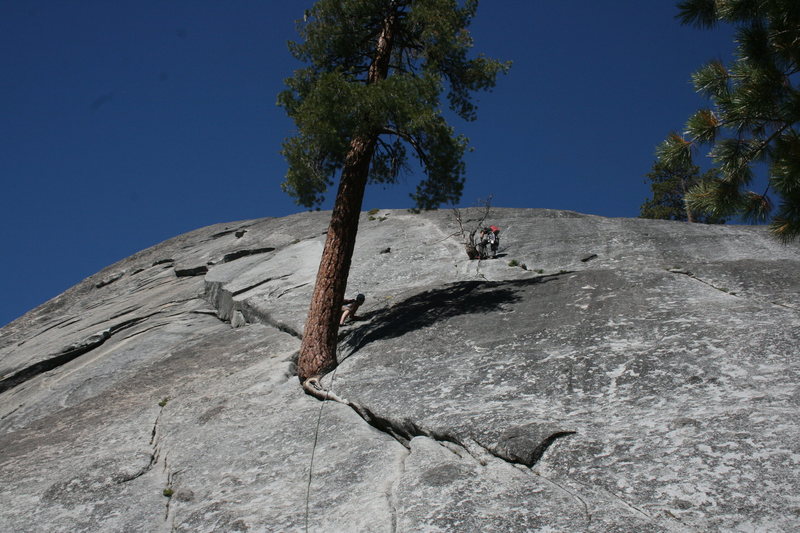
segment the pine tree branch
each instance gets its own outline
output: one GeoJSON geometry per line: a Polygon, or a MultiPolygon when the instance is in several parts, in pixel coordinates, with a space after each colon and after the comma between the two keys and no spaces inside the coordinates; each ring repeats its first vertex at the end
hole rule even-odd
{"type": "Polygon", "coordinates": [[[407,133],[391,128],[386,127],[379,133],[383,134],[392,135],[399,137],[407,142],[412,146],[425,167],[428,167],[430,162],[427,155],[417,140],[407,133]]]}
{"type": "Polygon", "coordinates": [[[783,126],[772,133],[759,147],[755,152],[757,154],[763,151],[770,143],[792,125],[788,123],[784,123],[783,126]]]}

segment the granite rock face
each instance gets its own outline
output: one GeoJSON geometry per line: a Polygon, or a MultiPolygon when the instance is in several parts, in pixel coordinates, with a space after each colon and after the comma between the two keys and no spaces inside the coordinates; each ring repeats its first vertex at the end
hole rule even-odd
{"type": "Polygon", "coordinates": [[[172,239],[111,266],[0,330],[0,531],[352,531],[798,531],[800,519],[800,245],[780,246],[762,228],[607,218],[551,210],[495,209],[489,222],[502,226],[500,259],[470,262],[453,233],[458,229],[449,211],[414,214],[396,210],[363,215],[347,293],[368,295],[359,320],[340,329],[339,367],[322,382],[351,403],[321,402],[303,393],[295,376],[295,363],[329,213],[312,213],[210,226],[172,239]]]}

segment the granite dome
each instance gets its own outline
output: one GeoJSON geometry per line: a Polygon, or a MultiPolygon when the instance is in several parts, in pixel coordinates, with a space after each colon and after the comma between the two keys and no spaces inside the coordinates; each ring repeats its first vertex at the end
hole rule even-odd
{"type": "Polygon", "coordinates": [[[339,367],[322,382],[354,406],[319,401],[302,393],[293,366],[329,215],[323,212],[214,225],[178,236],[112,265],[0,330],[0,531],[294,531],[308,529],[343,531],[797,531],[800,522],[800,246],[777,244],[763,227],[702,225],[635,219],[613,219],[554,210],[494,209],[490,222],[502,227],[500,259],[470,262],[453,234],[457,228],[449,211],[363,213],[347,294],[364,293],[363,319],[340,330],[339,367]]]}

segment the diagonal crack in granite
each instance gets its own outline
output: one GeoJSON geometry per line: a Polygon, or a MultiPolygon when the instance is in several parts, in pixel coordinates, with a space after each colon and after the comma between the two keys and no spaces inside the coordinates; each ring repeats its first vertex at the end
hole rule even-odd
{"type": "MultiPolygon", "coordinates": [[[[683,275],[706,285],[716,290],[733,297],[739,297],[738,293],[734,291],[731,291],[723,287],[719,287],[699,277],[692,272],[682,268],[672,268],[666,270],[673,274],[683,275]]],[[[770,304],[793,311],[798,311],[797,308],[786,304],[775,301],[767,300],[770,304]]]]}
{"type": "Polygon", "coordinates": [[[120,331],[133,327],[159,313],[155,312],[147,315],[126,320],[95,333],[80,341],[66,347],[46,359],[24,368],[0,381],[0,394],[14,388],[39,375],[64,365],[75,359],[100,347],[109,339],[120,331]]]}
{"type": "Polygon", "coordinates": [[[536,426],[535,431],[531,431],[532,424],[524,427],[525,434],[519,429],[514,430],[517,434],[503,436],[495,446],[487,445],[470,436],[425,428],[408,418],[399,419],[379,415],[366,406],[340,398],[334,394],[324,391],[318,398],[327,399],[348,405],[369,425],[394,439],[406,448],[410,450],[410,441],[415,437],[427,437],[440,443],[454,444],[464,449],[479,462],[484,463],[473,450],[476,444],[485,452],[512,465],[518,464],[531,468],[539,461],[547,450],[556,440],[576,434],[575,431],[563,430],[551,425],[536,426]]]}

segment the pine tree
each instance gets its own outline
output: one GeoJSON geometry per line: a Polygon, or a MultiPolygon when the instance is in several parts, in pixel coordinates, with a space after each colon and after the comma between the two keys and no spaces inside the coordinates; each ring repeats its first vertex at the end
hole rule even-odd
{"type": "Polygon", "coordinates": [[[644,183],[650,183],[653,197],[645,201],[640,208],[640,218],[673,220],[714,224],[724,223],[725,219],[706,212],[695,211],[686,204],[685,197],[688,191],[696,186],[715,179],[719,175],[715,168],[702,174],[696,165],[677,167],[670,166],[663,162],[656,160],[650,172],[646,175],[647,179],[644,183]]]}
{"type": "Polygon", "coordinates": [[[426,175],[412,196],[417,208],[428,209],[460,199],[465,169],[462,159],[468,140],[454,133],[441,114],[440,95],[446,91],[450,109],[464,120],[475,120],[477,110],[470,97],[474,91],[493,88],[497,75],[511,66],[483,56],[467,57],[473,42],[467,28],[477,9],[478,0],[320,0],[308,11],[298,29],[303,42],[289,44],[292,55],[307,65],[285,81],[288,88],[277,99],[297,125],[297,134],[284,142],[282,152],[289,166],[282,188],[300,204],[309,208],[318,206],[340,170],[339,185],[304,332],[298,364],[298,376],[302,383],[336,366],[335,354],[339,319],[357,233],[360,212],[366,183],[393,183],[408,166],[408,151],[419,160],[426,175]]]}
{"type": "Polygon", "coordinates": [[[684,135],[673,133],[657,148],[659,159],[670,165],[691,165],[692,153],[700,146],[711,146],[709,154],[721,172],[720,178],[699,183],[686,195],[689,208],[722,217],[738,215],[749,221],[771,221],[771,232],[786,243],[800,236],[800,136],[797,131],[800,120],[800,93],[797,86],[800,69],[800,2],[796,0],[686,0],[678,3],[681,23],[710,28],[721,22],[735,24],[737,47],[733,64],[728,66],[717,60],[712,61],[692,75],[695,89],[710,99],[711,108],[700,110],[688,119],[684,135]],[[759,192],[749,190],[756,173],[763,168],[768,172],[766,190],[759,192]],[[773,206],[771,196],[779,200],[777,207],[773,206]]]}

